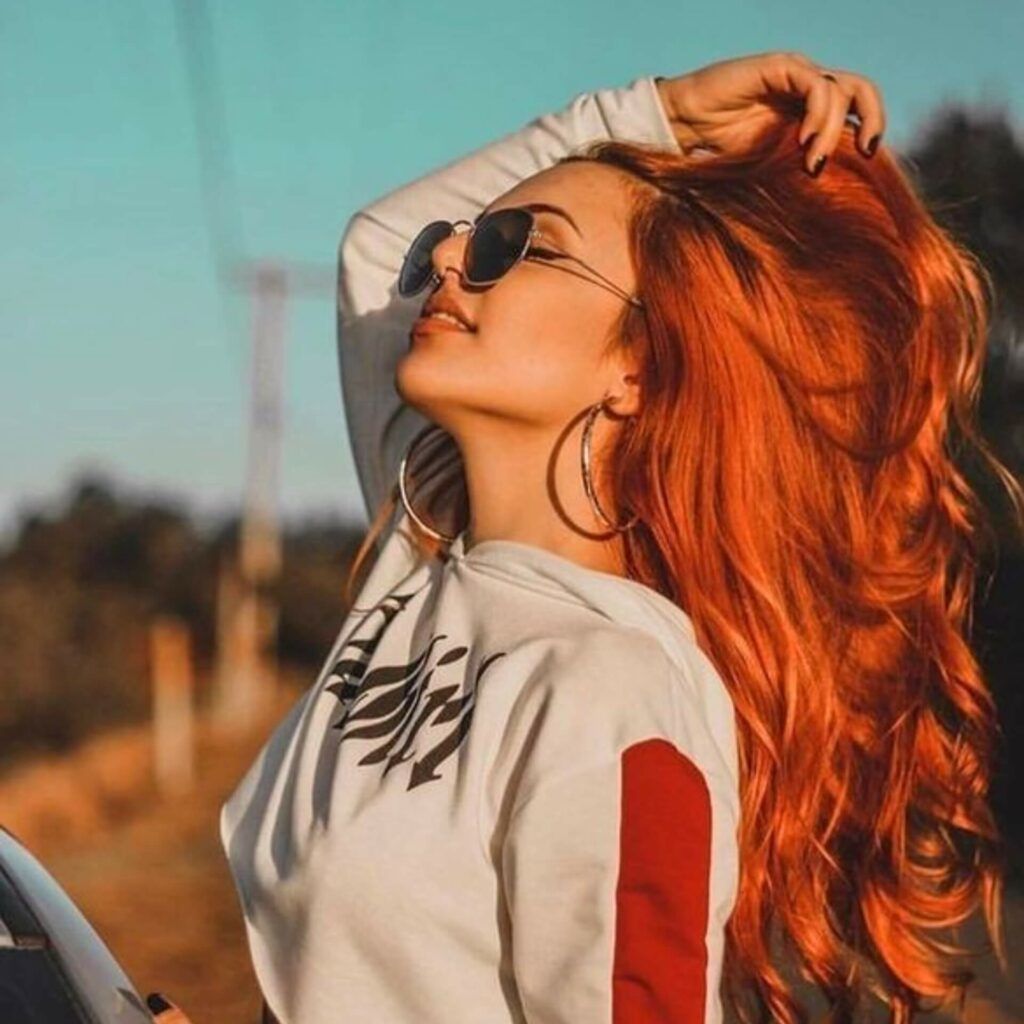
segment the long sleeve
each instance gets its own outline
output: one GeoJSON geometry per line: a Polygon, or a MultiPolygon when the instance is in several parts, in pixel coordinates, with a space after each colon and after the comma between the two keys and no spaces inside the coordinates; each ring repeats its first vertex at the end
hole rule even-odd
{"type": "Polygon", "coordinates": [[[679,149],[651,76],[644,76],[623,87],[579,94],[562,110],[537,117],[522,128],[380,198],[352,215],[343,232],[338,251],[337,336],[342,393],[349,436],[365,505],[371,519],[395,478],[401,455],[413,437],[428,422],[420,413],[403,403],[394,386],[395,366],[408,347],[408,333],[424,301],[423,294],[404,299],[397,294],[397,276],[405,253],[418,231],[431,219],[473,219],[488,203],[526,178],[555,164],[559,159],[592,140],[611,138],[654,144],[664,148],[679,149]]]}
{"type": "Polygon", "coordinates": [[[545,662],[510,716],[509,734],[495,763],[511,767],[511,805],[495,846],[509,918],[515,986],[527,1024],[707,1024],[719,1020],[718,973],[720,926],[734,893],[729,836],[736,824],[732,782],[710,743],[699,693],[655,643],[602,628],[545,662]]]}

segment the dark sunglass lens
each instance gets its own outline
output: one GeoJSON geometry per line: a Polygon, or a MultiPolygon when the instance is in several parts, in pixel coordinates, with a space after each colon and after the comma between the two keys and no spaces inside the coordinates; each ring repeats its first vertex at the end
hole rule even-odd
{"type": "Polygon", "coordinates": [[[512,267],[524,251],[532,224],[532,217],[528,211],[516,208],[511,208],[486,215],[477,225],[470,243],[467,264],[467,278],[472,283],[487,283],[498,279],[512,267]]]}
{"type": "Polygon", "coordinates": [[[430,223],[422,229],[413,242],[405,256],[398,278],[398,291],[403,296],[410,296],[420,291],[429,281],[433,272],[432,253],[437,244],[452,234],[453,226],[449,221],[439,220],[430,223]]]}

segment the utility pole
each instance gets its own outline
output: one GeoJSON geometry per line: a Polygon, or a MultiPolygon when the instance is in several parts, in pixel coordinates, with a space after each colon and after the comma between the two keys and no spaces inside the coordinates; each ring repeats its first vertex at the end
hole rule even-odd
{"type": "Polygon", "coordinates": [[[219,586],[218,626],[223,631],[219,637],[213,713],[218,726],[245,733],[265,714],[276,678],[275,649],[278,611],[269,591],[279,576],[281,555],[277,510],[283,401],[283,358],[287,278],[283,268],[271,263],[260,263],[243,279],[253,298],[247,451],[243,508],[237,557],[222,568],[228,575],[219,586]]]}
{"type": "Polygon", "coordinates": [[[276,644],[279,610],[272,591],[279,578],[282,559],[278,512],[281,443],[283,432],[284,355],[287,300],[292,293],[334,294],[335,272],[322,268],[265,261],[238,265],[232,282],[248,291],[253,300],[247,452],[243,509],[237,555],[223,563],[218,587],[217,654],[212,711],[215,723],[226,731],[245,732],[258,723],[267,710],[277,684],[276,644]]]}

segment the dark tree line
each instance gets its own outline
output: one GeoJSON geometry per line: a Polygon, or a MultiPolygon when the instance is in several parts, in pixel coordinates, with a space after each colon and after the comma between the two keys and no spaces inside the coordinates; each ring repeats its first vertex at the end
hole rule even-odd
{"type": "MultiPolygon", "coordinates": [[[[987,439],[1018,479],[1024,478],[1024,148],[1006,109],[969,109],[954,104],[939,110],[919,133],[906,158],[921,193],[937,220],[982,260],[995,285],[996,298],[980,399],[980,423],[987,439]]],[[[994,798],[1004,830],[1019,850],[1024,842],[1024,820],[1018,795],[1024,782],[1024,697],[1020,685],[1024,651],[1024,550],[1003,491],[989,476],[965,467],[993,514],[998,534],[998,549],[990,553],[978,589],[973,645],[986,669],[1000,709],[1004,740],[994,798]]],[[[1013,858],[1021,866],[1024,857],[1013,858]]]]}
{"type": "MultiPolygon", "coordinates": [[[[148,676],[148,626],[155,614],[172,613],[189,623],[201,679],[207,677],[214,657],[218,565],[237,546],[238,520],[232,518],[202,530],[183,507],[118,493],[107,480],[90,476],[77,480],[53,509],[36,508],[23,512],[13,540],[0,557],[0,678],[4,692],[0,707],[0,768],[30,751],[65,748],[94,731],[148,716],[151,700],[148,676]]],[[[363,529],[338,522],[305,522],[285,530],[283,571],[276,589],[281,608],[278,651],[281,660],[300,669],[316,671],[343,619],[342,580],[363,529]]]]}

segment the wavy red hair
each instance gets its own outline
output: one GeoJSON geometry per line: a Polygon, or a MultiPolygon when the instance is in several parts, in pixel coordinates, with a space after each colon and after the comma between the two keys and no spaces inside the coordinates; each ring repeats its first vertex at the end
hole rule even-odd
{"type": "MultiPolygon", "coordinates": [[[[728,994],[743,1019],[803,1021],[807,1014],[779,965],[782,948],[829,1001],[831,1021],[849,1021],[867,986],[889,1003],[894,1024],[910,1021],[926,996],[945,1002],[972,977],[948,931],[980,906],[1003,967],[1000,907],[1004,867],[1001,840],[987,799],[998,733],[993,701],[968,641],[978,556],[993,533],[988,515],[956,461],[963,454],[979,455],[1011,495],[1019,521],[1024,521],[1024,493],[975,427],[992,296],[991,280],[979,262],[937,225],[894,156],[883,148],[870,160],[857,152],[849,124],[820,178],[805,173],[793,118],[781,117],[743,155],[686,155],[619,141],[600,141],[566,160],[594,160],[623,170],[634,199],[629,242],[645,312],[627,306],[608,344],[630,346],[642,365],[643,411],[608,453],[605,470],[621,508],[638,511],[642,524],[625,535],[628,573],[682,606],[731,693],[736,710],[741,774],[740,887],[726,935],[728,994]]],[[[376,516],[350,573],[348,589],[396,505],[394,490],[376,516]]],[[[439,543],[417,535],[424,557],[439,554],[439,543]]],[[[447,501],[467,521],[463,489],[447,501]]]]}

